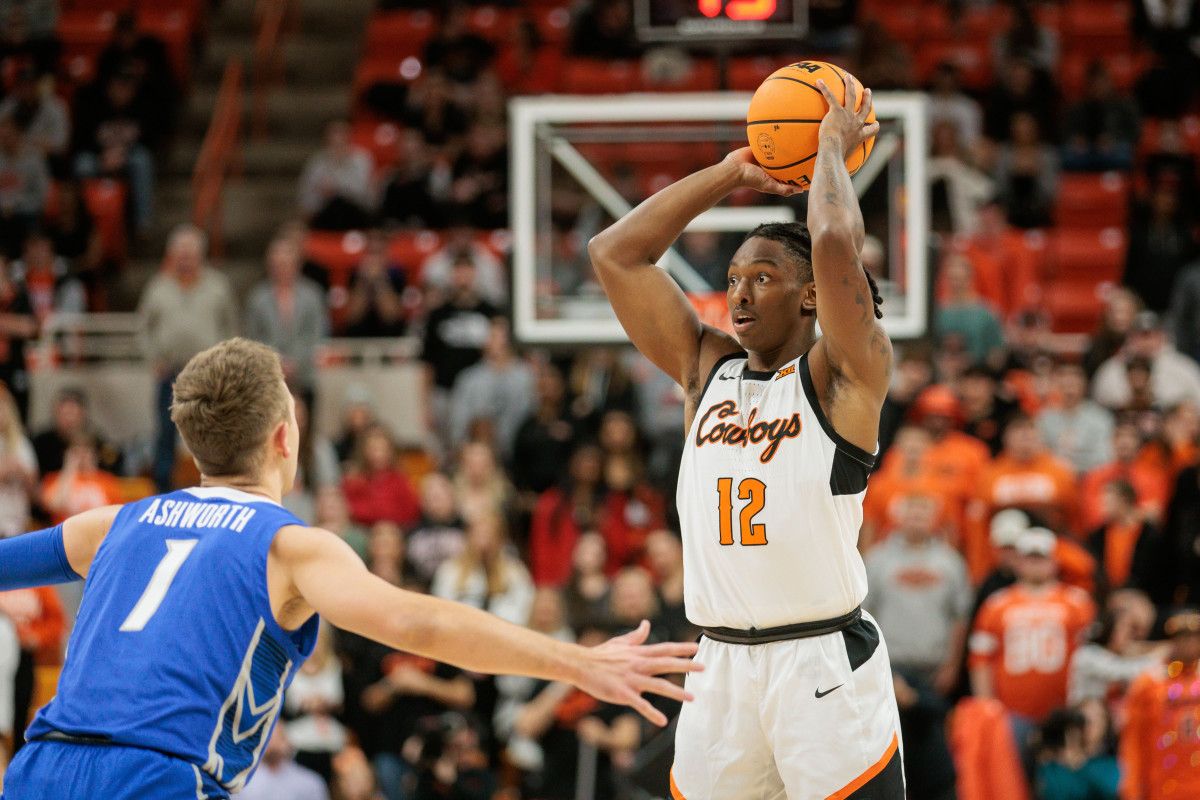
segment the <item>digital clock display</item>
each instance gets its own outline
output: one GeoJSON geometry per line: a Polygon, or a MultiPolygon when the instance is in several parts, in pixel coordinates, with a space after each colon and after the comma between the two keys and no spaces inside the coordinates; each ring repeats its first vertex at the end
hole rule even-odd
{"type": "Polygon", "coordinates": [[[636,20],[640,39],[648,41],[800,37],[805,33],[807,26],[807,0],[636,0],[636,20]]]}

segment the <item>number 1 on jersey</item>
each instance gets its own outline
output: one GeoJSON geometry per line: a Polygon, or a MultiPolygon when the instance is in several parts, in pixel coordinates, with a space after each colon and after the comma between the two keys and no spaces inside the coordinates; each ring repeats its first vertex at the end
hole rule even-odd
{"type": "Polygon", "coordinates": [[[118,629],[122,632],[134,632],[141,631],[157,611],[179,570],[198,542],[198,539],[182,540],[174,540],[166,539],[167,552],[155,569],[145,590],[126,619],[118,629]]]}
{"type": "MultiPolygon", "coordinates": [[[[743,546],[752,546],[768,544],[764,524],[754,522],[753,518],[764,508],[766,499],[766,486],[762,481],[755,478],[746,478],[741,481],[738,488],[738,499],[749,501],[742,507],[739,515],[740,531],[740,541],[743,546]]],[[[720,538],[720,545],[734,545],[733,526],[732,478],[718,478],[718,507],[720,538]]]]}

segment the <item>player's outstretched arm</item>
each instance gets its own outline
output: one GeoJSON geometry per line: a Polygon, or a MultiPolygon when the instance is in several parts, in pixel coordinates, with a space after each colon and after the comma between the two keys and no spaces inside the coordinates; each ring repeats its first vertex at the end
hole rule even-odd
{"type": "Polygon", "coordinates": [[[845,105],[839,103],[822,80],[818,84],[830,108],[820,124],[818,152],[810,192],[807,221],[812,239],[813,265],[817,296],[817,315],[823,334],[824,347],[832,371],[881,401],[887,392],[892,354],[890,340],[876,319],[873,296],[860,260],[865,234],[861,209],[845,163],[846,154],[878,132],[878,124],[865,122],[873,106],[870,90],[865,91],[860,109],[855,113],[858,83],[845,75],[845,105]]]}
{"type": "Polygon", "coordinates": [[[278,532],[271,554],[291,579],[294,600],[281,616],[281,624],[295,617],[299,623],[314,609],[332,624],[398,649],[442,661],[470,671],[498,674],[521,674],[551,680],[569,682],[604,701],[629,705],[656,725],[666,725],[666,718],[641,695],[648,692],[683,701],[692,699],[682,688],[657,675],[702,670],[702,666],[689,659],[697,650],[695,643],[644,644],[650,628],[646,621],[635,630],[592,649],[560,642],[466,605],[398,589],[369,572],[351,548],[337,536],[321,529],[290,526],[278,532]]]}
{"type": "Polygon", "coordinates": [[[108,506],[81,513],[70,518],[60,525],[0,541],[0,590],[7,590],[73,582],[86,578],[96,552],[121,507],[108,506]]]}
{"type": "Polygon", "coordinates": [[[655,264],[691,221],[738,188],[748,187],[767,193],[790,195],[797,189],[772,179],[746,159],[743,151],[736,151],[720,163],[692,174],[656,193],[590,241],[588,249],[594,267],[621,324],[637,349],[686,389],[688,380],[722,355],[741,349],[730,336],[702,325],[690,303],[673,279],[655,264]]]}

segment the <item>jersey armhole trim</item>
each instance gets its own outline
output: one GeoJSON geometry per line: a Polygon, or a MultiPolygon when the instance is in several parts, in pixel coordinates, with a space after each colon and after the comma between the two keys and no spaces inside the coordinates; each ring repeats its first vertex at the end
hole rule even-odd
{"type": "Polygon", "coordinates": [[[701,392],[697,399],[697,403],[702,400],[706,393],[719,368],[729,361],[740,358],[746,358],[747,354],[743,351],[736,351],[722,356],[715,362],[707,377],[701,392]]]}
{"type": "Polygon", "coordinates": [[[837,449],[870,469],[874,467],[876,459],[875,455],[848,441],[836,431],[822,409],[812,380],[809,363],[809,356],[807,352],[799,360],[799,371],[802,384],[805,394],[813,413],[824,432],[834,443],[837,449]]]}

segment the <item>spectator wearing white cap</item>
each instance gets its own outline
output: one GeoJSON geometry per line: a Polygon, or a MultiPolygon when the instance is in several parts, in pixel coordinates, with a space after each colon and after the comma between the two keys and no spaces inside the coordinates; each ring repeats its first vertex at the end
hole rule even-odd
{"type": "Polygon", "coordinates": [[[1020,535],[1032,525],[1028,515],[1020,509],[1008,508],[995,513],[990,522],[989,536],[995,557],[996,565],[980,584],[977,590],[970,620],[972,625],[976,616],[986,600],[998,591],[1012,585],[1016,580],[1014,565],[1016,557],[1015,544],[1020,535]]]}
{"type": "Polygon", "coordinates": [[[974,696],[998,699],[1011,713],[1019,741],[1053,710],[1066,704],[1069,662],[1084,632],[1095,617],[1095,607],[1087,592],[1059,581],[1054,557],[1058,537],[1046,528],[1029,528],[1016,538],[1013,566],[1017,583],[996,593],[983,604],[970,638],[970,681],[974,696]]]}

